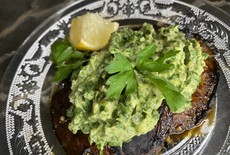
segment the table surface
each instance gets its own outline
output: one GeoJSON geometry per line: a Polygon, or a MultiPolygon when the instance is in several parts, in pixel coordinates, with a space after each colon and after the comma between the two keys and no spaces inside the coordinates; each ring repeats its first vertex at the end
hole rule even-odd
{"type": "MultiPolygon", "coordinates": [[[[1,0],[0,11],[0,80],[1,82],[8,65],[13,57],[17,52],[17,50],[23,43],[30,34],[45,20],[50,16],[56,12],[70,3],[71,3],[75,0],[15,0],[1,0]]],[[[218,18],[230,26],[230,0],[183,0],[183,1],[203,9],[208,12],[214,15],[218,15],[218,18]],[[213,7],[208,7],[209,9],[206,8],[207,5],[213,7]]],[[[0,86],[0,99],[6,98],[8,94],[3,94],[1,91],[2,88],[0,86]]]]}

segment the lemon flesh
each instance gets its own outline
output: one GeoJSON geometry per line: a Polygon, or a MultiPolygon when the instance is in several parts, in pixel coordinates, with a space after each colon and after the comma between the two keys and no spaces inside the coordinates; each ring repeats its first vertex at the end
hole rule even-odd
{"type": "Polygon", "coordinates": [[[108,20],[104,19],[99,15],[95,13],[87,13],[87,14],[74,18],[71,22],[69,37],[70,42],[76,49],[84,51],[94,51],[99,50],[106,46],[108,43],[112,32],[116,31],[120,25],[116,22],[112,22],[108,20]]]}

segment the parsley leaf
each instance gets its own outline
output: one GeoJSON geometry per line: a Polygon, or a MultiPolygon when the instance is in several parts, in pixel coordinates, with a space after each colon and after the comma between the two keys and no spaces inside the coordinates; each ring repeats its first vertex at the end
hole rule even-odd
{"type": "Polygon", "coordinates": [[[138,73],[149,79],[149,81],[159,89],[165,98],[168,105],[172,111],[176,111],[180,109],[188,101],[178,90],[175,86],[164,78],[159,77],[152,74],[155,72],[161,72],[170,69],[174,64],[165,64],[165,60],[176,55],[180,51],[168,51],[161,57],[156,60],[152,59],[156,51],[156,45],[152,44],[145,48],[140,52],[137,55],[135,67],[133,67],[127,58],[123,55],[119,53],[115,55],[114,61],[111,61],[107,67],[106,65],[105,71],[112,75],[108,79],[106,83],[109,87],[107,91],[107,97],[110,98],[115,98],[115,99],[119,98],[124,89],[125,95],[129,95],[137,90],[137,85],[138,85],[136,77],[136,73],[138,73]]]}
{"type": "Polygon", "coordinates": [[[152,58],[156,51],[156,45],[152,44],[151,44],[145,48],[137,55],[136,66],[138,72],[142,74],[149,79],[151,83],[155,85],[161,92],[165,98],[168,105],[172,111],[176,111],[180,109],[187,101],[187,100],[178,90],[174,85],[165,79],[154,75],[153,76],[152,72],[161,72],[169,69],[174,66],[171,64],[167,64],[166,65],[165,60],[176,55],[179,51],[169,51],[167,52],[161,57],[156,60],[153,60],[152,58]]]}
{"type": "Polygon", "coordinates": [[[157,48],[155,44],[150,44],[149,46],[145,47],[142,51],[138,53],[136,63],[137,67],[138,67],[140,68],[144,66],[145,60],[150,60],[150,59],[155,53],[156,52],[156,48],[157,48]]]}
{"type": "Polygon", "coordinates": [[[67,78],[71,74],[73,70],[76,70],[80,68],[85,60],[85,55],[88,53],[85,53],[75,50],[67,40],[63,39],[58,39],[60,40],[57,40],[52,44],[51,49],[50,60],[56,65],[57,69],[54,75],[53,80],[54,81],[61,81],[67,78]]]}
{"type": "Polygon", "coordinates": [[[139,53],[138,53],[137,57],[136,64],[137,69],[142,70],[144,70],[154,72],[162,72],[169,69],[174,66],[171,64],[167,64],[164,62],[166,59],[176,55],[179,51],[167,52],[169,53],[164,54],[164,56],[159,58],[160,59],[154,60],[152,58],[156,51],[156,46],[155,44],[151,44],[145,48],[139,53]]]}
{"type": "Polygon", "coordinates": [[[74,70],[80,68],[80,66],[82,66],[83,61],[77,61],[77,62],[70,64],[66,65],[64,64],[56,67],[58,68],[54,75],[53,80],[54,81],[61,81],[69,77],[69,76],[72,72],[74,70]]]}
{"type": "Polygon", "coordinates": [[[107,97],[110,98],[115,98],[115,99],[119,98],[119,97],[124,89],[125,89],[125,95],[127,95],[127,96],[132,93],[137,89],[137,83],[136,76],[134,72],[134,70],[131,64],[127,58],[121,54],[120,53],[115,55],[115,60],[110,62],[108,66],[106,66],[105,71],[106,71],[110,74],[114,74],[111,76],[110,76],[106,83],[109,87],[107,91],[107,97]]]}
{"type": "Polygon", "coordinates": [[[187,101],[187,100],[178,90],[174,85],[163,78],[158,77],[151,74],[146,75],[146,76],[150,81],[152,83],[159,89],[165,98],[168,105],[171,110],[172,111],[176,111],[180,109],[187,101]]]}

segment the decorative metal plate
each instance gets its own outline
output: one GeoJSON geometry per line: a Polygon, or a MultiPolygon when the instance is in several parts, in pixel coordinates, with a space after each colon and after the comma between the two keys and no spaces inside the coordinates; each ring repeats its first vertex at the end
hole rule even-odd
{"type": "Polygon", "coordinates": [[[200,36],[205,42],[209,46],[215,51],[215,57],[219,64],[220,70],[220,81],[217,90],[216,124],[206,135],[183,140],[173,148],[163,154],[230,154],[230,130],[229,123],[230,115],[228,111],[229,107],[230,93],[229,94],[230,84],[230,27],[212,15],[200,9],[180,1],[174,0],[106,0],[88,1],[78,0],[57,13],[51,17],[38,28],[18,50],[18,54],[11,65],[8,72],[15,71],[11,76],[4,78],[6,86],[8,82],[9,89],[6,89],[8,96],[6,103],[5,114],[6,135],[8,148],[10,154],[62,154],[64,153],[53,132],[49,109],[49,98],[51,90],[52,67],[49,58],[51,44],[59,37],[63,38],[67,35],[70,19],[76,16],[89,12],[98,12],[106,18],[117,21],[124,25],[140,24],[146,21],[158,23],[159,22],[176,25],[180,28],[200,36]]]}

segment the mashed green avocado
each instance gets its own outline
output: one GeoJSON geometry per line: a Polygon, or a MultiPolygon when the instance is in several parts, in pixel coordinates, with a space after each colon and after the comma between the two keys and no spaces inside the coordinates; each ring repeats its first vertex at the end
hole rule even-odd
{"type": "Polygon", "coordinates": [[[207,58],[206,54],[202,53],[199,43],[194,39],[189,40],[185,38],[184,33],[180,32],[176,26],[164,27],[156,31],[151,24],[143,24],[142,28],[138,31],[135,31],[129,28],[122,28],[112,34],[109,45],[106,49],[97,52],[93,52],[87,65],[83,66],[79,72],[73,74],[72,79],[72,91],[70,98],[72,105],[67,114],[71,121],[68,128],[74,133],[80,130],[84,133],[89,135],[90,144],[91,143],[95,142],[98,148],[102,150],[105,145],[116,146],[122,146],[123,143],[129,141],[135,136],[145,134],[154,128],[159,118],[159,114],[157,110],[161,104],[164,97],[160,91],[151,83],[146,80],[140,75],[136,73],[138,85],[137,91],[128,96],[123,96],[118,100],[114,100],[106,98],[106,92],[109,87],[105,84],[109,75],[106,73],[105,68],[109,62],[113,60],[113,54],[120,53],[127,57],[132,64],[135,64],[137,54],[148,45],[153,43],[157,46],[156,53],[152,59],[154,60],[162,56],[165,52],[178,51],[175,55],[166,60],[168,64],[173,64],[173,68],[159,73],[155,72],[156,76],[164,78],[176,86],[188,101],[183,107],[175,112],[180,112],[191,106],[191,96],[200,82],[200,76],[206,63],[203,61],[207,58]]]}

